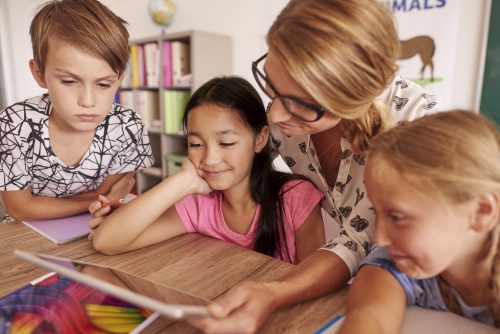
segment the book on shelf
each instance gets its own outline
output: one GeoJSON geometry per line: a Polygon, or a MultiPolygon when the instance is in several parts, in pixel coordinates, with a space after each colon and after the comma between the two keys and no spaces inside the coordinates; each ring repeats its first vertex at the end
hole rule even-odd
{"type": "Polygon", "coordinates": [[[190,48],[189,44],[184,42],[178,41],[171,41],[171,54],[172,76],[172,84],[174,87],[178,86],[182,77],[190,73],[191,73],[190,64],[190,48]]]}
{"type": "Polygon", "coordinates": [[[130,49],[131,55],[130,60],[124,73],[124,78],[122,82],[122,87],[127,88],[158,88],[160,83],[160,52],[158,43],[154,42],[142,44],[131,44],[130,49]]]}
{"type": "Polygon", "coordinates": [[[192,74],[190,73],[184,75],[177,79],[176,88],[190,88],[192,84],[192,74]]]}
{"type": "Polygon", "coordinates": [[[144,59],[145,63],[144,64],[146,75],[145,86],[151,88],[155,88],[159,87],[159,78],[160,58],[158,46],[158,43],[154,42],[144,44],[144,54],[145,58],[144,59]]]}
{"type": "Polygon", "coordinates": [[[123,91],[119,91],[117,95],[119,96],[118,100],[120,105],[127,109],[130,109],[135,110],[135,104],[134,91],[130,90],[121,90],[123,91]]]}
{"type": "Polygon", "coordinates": [[[138,73],[138,86],[141,87],[145,87],[146,85],[146,75],[145,62],[144,49],[144,45],[137,45],[138,55],[137,59],[138,73]]]}
{"type": "Polygon", "coordinates": [[[184,112],[184,110],[189,100],[191,92],[187,91],[168,90],[164,92],[164,125],[166,134],[172,134],[177,135],[183,133],[182,119],[184,112]]]}
{"type": "Polygon", "coordinates": [[[144,124],[147,129],[154,128],[161,128],[161,122],[159,118],[159,108],[158,93],[157,91],[139,90],[134,91],[132,90],[123,90],[117,93],[119,104],[125,108],[132,110],[139,114],[144,124]]]}
{"type": "Polygon", "coordinates": [[[131,70],[132,84],[131,86],[135,88],[139,86],[139,58],[138,60],[139,55],[138,46],[136,45],[131,45],[131,49],[130,47],[131,53],[131,70]]]}
{"type": "Polygon", "coordinates": [[[171,42],[169,41],[163,41],[162,44],[162,63],[163,87],[167,88],[172,86],[172,72],[171,53],[172,49],[171,48],[171,42]]]}
{"type": "Polygon", "coordinates": [[[118,92],[116,92],[114,99],[114,103],[117,104],[121,104],[120,94],[119,90],[118,92]]]}
{"type": "Polygon", "coordinates": [[[159,96],[157,91],[139,90],[135,92],[135,110],[141,117],[146,128],[150,128],[153,127],[154,121],[159,119],[159,96]]]}

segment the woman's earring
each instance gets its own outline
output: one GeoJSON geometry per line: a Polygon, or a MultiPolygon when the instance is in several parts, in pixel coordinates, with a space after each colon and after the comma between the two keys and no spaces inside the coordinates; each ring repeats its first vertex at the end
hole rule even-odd
{"type": "Polygon", "coordinates": [[[272,106],[272,102],[269,102],[267,106],[265,111],[267,115],[269,113],[272,106]]]}

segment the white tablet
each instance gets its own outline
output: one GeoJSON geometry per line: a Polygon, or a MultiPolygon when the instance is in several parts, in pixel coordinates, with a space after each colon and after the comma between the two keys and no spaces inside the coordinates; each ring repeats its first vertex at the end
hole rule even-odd
{"type": "Polygon", "coordinates": [[[210,316],[206,305],[209,301],[167,286],[156,284],[134,275],[105,266],[41,254],[37,254],[19,250],[14,250],[14,256],[48,270],[56,272],[63,276],[91,287],[128,302],[157,312],[164,316],[174,319],[180,319],[188,317],[201,317],[210,316]]]}

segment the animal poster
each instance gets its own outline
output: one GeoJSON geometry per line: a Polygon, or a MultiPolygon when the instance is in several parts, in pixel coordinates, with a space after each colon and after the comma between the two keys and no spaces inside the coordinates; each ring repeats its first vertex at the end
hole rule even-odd
{"type": "Polygon", "coordinates": [[[453,72],[456,54],[459,50],[459,38],[458,34],[460,7],[460,1],[454,0],[380,0],[392,10],[395,16],[401,44],[399,59],[400,73],[403,77],[426,87],[429,91],[439,94],[445,102],[452,100],[453,72]]]}

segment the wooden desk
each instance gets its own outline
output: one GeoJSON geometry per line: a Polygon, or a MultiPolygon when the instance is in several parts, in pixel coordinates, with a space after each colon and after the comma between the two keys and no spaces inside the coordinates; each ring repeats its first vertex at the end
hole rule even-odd
{"type": "MultiPolygon", "coordinates": [[[[106,256],[95,252],[86,238],[63,245],[57,245],[20,223],[0,224],[0,297],[43,275],[47,272],[13,257],[12,250],[17,249],[42,253],[112,266],[117,269],[134,274],[159,284],[167,285],[200,297],[213,300],[241,281],[246,280],[267,281],[280,276],[292,266],[275,259],[231,244],[196,234],[186,234],[162,243],[117,256],[106,256]]],[[[310,333],[319,328],[331,318],[344,311],[347,289],[340,292],[282,310],[272,315],[262,330],[261,333],[279,333],[283,332],[310,333]]],[[[177,322],[162,330],[163,333],[193,333],[198,332],[184,322],[177,322]]]]}

